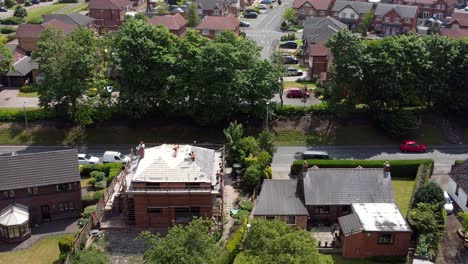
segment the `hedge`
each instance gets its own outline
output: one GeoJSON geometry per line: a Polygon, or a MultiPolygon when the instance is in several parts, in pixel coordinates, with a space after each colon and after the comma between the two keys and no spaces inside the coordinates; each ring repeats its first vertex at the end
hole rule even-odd
{"type": "Polygon", "coordinates": [[[407,216],[409,221],[411,226],[414,230],[415,226],[412,220],[409,220],[411,218],[410,215],[410,211],[411,211],[415,193],[419,188],[421,186],[428,182],[429,179],[432,174],[433,170],[433,163],[423,163],[419,166],[415,179],[415,186],[413,190],[413,192],[411,196],[410,205],[408,208],[407,216]]]}
{"type": "Polygon", "coordinates": [[[0,28],[0,33],[3,34],[9,34],[15,32],[16,32],[16,28],[9,26],[3,26],[1,27],[0,28]]]}
{"type": "Polygon", "coordinates": [[[91,172],[96,171],[104,172],[107,176],[107,182],[110,183],[119,173],[121,169],[122,165],[121,163],[108,163],[106,164],[82,165],[80,168],[80,174],[82,177],[86,177],[90,176],[91,172]]]}
{"type": "Polygon", "coordinates": [[[229,263],[233,262],[238,252],[239,247],[241,244],[245,231],[247,227],[247,219],[245,219],[243,224],[234,234],[232,238],[228,240],[226,244],[226,248],[228,252],[229,258],[229,263]]]}
{"type": "MultiPolygon", "coordinates": [[[[309,167],[316,166],[320,168],[355,168],[359,166],[366,168],[383,168],[385,160],[307,160],[308,165],[309,167]]],[[[391,171],[392,177],[409,177],[413,178],[416,177],[420,164],[429,164],[433,165],[433,160],[429,159],[419,159],[415,160],[390,160],[388,161],[391,167],[391,171]]],[[[291,174],[296,175],[301,172],[303,164],[303,160],[298,160],[293,162],[293,164],[291,167],[291,174]]]]}
{"type": "Polygon", "coordinates": [[[274,110],[273,108],[274,113],[279,116],[283,116],[287,117],[294,116],[302,116],[306,114],[312,114],[321,115],[330,114],[331,112],[329,108],[327,103],[323,102],[319,104],[315,105],[311,105],[307,107],[297,106],[285,105],[282,107],[277,106],[274,110]]]}
{"type": "Polygon", "coordinates": [[[14,17],[14,16],[12,17],[8,17],[4,19],[1,19],[0,22],[1,24],[10,25],[18,25],[20,24],[22,19],[18,17],[14,17]]]}
{"type": "Polygon", "coordinates": [[[35,85],[25,85],[20,88],[20,92],[25,93],[27,93],[38,92],[38,87],[35,85]]]}
{"type": "MultiPolygon", "coordinates": [[[[4,122],[21,121],[25,119],[24,114],[25,114],[23,109],[0,109],[0,122],[4,122]]],[[[43,109],[26,109],[26,114],[29,121],[47,120],[54,119],[55,117],[54,113],[43,109]]]]}

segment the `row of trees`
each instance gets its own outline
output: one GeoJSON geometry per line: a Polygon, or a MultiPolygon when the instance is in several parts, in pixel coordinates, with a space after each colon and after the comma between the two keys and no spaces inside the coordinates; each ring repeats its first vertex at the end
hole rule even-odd
{"type": "Polygon", "coordinates": [[[39,88],[39,98],[41,107],[54,109],[76,119],[77,114],[83,105],[89,105],[83,95],[91,88],[103,89],[103,85],[110,83],[108,79],[110,73],[117,81],[120,91],[118,102],[121,110],[131,118],[142,118],[150,114],[158,114],[165,117],[188,117],[200,123],[214,122],[229,118],[240,113],[252,113],[264,116],[267,101],[272,98],[279,85],[278,76],[271,63],[259,58],[259,49],[254,42],[238,37],[231,32],[225,32],[214,41],[210,41],[194,31],[188,31],[184,38],[179,38],[172,34],[163,26],[151,26],[143,19],[128,19],[115,35],[106,35],[96,38],[90,30],[80,28],[65,36],[61,31],[49,28],[42,33],[38,51],[32,55],[40,61],[40,70],[44,75],[44,79],[39,88]]]}
{"type": "Polygon", "coordinates": [[[334,57],[332,68],[332,83],[329,88],[331,99],[337,101],[345,99],[354,104],[367,104],[374,112],[411,107],[428,107],[444,112],[459,113],[468,111],[468,101],[463,98],[468,98],[468,52],[468,40],[454,40],[435,35],[427,36],[405,35],[394,37],[389,37],[379,40],[369,40],[363,41],[357,36],[346,30],[339,32],[326,43],[334,57]]]}

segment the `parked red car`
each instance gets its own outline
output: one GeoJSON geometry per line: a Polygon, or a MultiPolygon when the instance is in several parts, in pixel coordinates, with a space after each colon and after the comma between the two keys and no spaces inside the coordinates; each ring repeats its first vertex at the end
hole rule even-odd
{"type": "Polygon", "coordinates": [[[400,144],[400,150],[403,152],[419,152],[423,153],[426,152],[426,146],[423,144],[419,144],[415,141],[409,140],[407,140],[400,144]]]}
{"type": "Polygon", "coordinates": [[[287,98],[299,98],[310,97],[310,96],[309,92],[307,92],[301,89],[297,88],[289,88],[286,95],[287,98]]]}

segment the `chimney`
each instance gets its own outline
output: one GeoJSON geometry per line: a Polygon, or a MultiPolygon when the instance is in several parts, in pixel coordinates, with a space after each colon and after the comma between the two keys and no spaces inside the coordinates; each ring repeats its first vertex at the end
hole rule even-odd
{"type": "Polygon", "coordinates": [[[177,157],[179,146],[180,145],[175,145],[173,148],[174,151],[173,156],[176,157],[177,157]]]}
{"type": "Polygon", "coordinates": [[[390,165],[388,161],[387,160],[384,164],[384,168],[383,169],[384,173],[383,177],[385,178],[383,179],[390,178],[391,175],[390,170],[391,169],[390,165]]]}

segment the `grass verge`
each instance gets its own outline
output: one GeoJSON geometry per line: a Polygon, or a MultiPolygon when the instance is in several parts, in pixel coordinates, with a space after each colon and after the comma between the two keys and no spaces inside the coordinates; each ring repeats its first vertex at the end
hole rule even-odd
{"type": "Polygon", "coordinates": [[[72,8],[64,10],[60,10],[59,12],[56,13],[62,14],[66,14],[74,12],[80,12],[86,10],[88,7],[88,3],[81,3],[72,8]]]}
{"type": "Polygon", "coordinates": [[[305,82],[287,81],[288,82],[283,82],[284,88],[284,89],[293,88],[301,88],[305,86],[309,89],[315,88],[316,87],[315,83],[314,83],[310,81],[305,82]]]}
{"type": "Polygon", "coordinates": [[[38,93],[36,92],[27,93],[19,92],[17,96],[20,97],[31,98],[38,97],[38,93]]]}
{"type": "Polygon", "coordinates": [[[46,237],[40,240],[31,247],[31,248],[23,250],[0,253],[0,263],[30,264],[31,263],[40,264],[44,264],[59,263],[59,254],[58,241],[63,236],[49,236],[51,237],[46,237]]]}
{"type": "Polygon", "coordinates": [[[89,185],[90,177],[84,177],[86,178],[81,178],[80,183],[81,188],[87,187],[91,187],[90,183],[89,185]]]}
{"type": "Polygon", "coordinates": [[[406,215],[408,212],[413,191],[415,184],[415,179],[413,178],[392,178],[392,185],[397,206],[404,217],[406,218],[406,215]]]}
{"type": "Polygon", "coordinates": [[[28,13],[27,17],[25,19],[26,23],[42,18],[42,15],[49,14],[50,14],[66,7],[72,5],[68,3],[64,4],[54,4],[46,6],[41,7],[37,7],[29,10],[28,13]]]}

